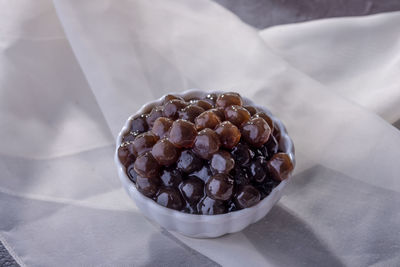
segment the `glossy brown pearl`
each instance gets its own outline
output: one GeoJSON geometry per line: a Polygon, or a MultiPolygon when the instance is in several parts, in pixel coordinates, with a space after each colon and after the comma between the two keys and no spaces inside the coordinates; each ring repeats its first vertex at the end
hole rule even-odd
{"type": "Polygon", "coordinates": [[[232,149],[234,147],[239,143],[241,136],[240,130],[233,124],[229,121],[225,121],[221,123],[215,128],[215,131],[219,137],[221,142],[221,146],[228,149],[232,149]]]}
{"type": "Polygon", "coordinates": [[[228,200],[233,196],[234,181],[229,175],[221,173],[218,173],[210,178],[207,182],[205,187],[207,195],[211,198],[224,201],[228,200]]]}
{"type": "Polygon", "coordinates": [[[225,120],[224,108],[218,107],[219,108],[215,108],[208,110],[214,113],[216,115],[217,115],[221,122],[225,120]]]}
{"type": "Polygon", "coordinates": [[[178,121],[174,121],[172,125],[170,130],[169,137],[170,142],[176,146],[178,148],[188,148],[192,147],[194,142],[197,135],[197,132],[193,123],[183,120],[176,120],[178,121]]]}
{"type": "Polygon", "coordinates": [[[136,179],[136,186],[139,192],[148,197],[151,198],[157,193],[159,186],[159,180],[157,179],[145,177],[138,175],[136,179]]]}
{"type": "Polygon", "coordinates": [[[160,165],[168,166],[175,163],[177,160],[179,156],[179,152],[177,148],[167,139],[161,139],[154,145],[151,152],[153,156],[157,161],[160,165]]]}
{"type": "Polygon", "coordinates": [[[175,100],[173,99],[184,101],[184,99],[182,97],[169,94],[165,96],[163,100],[163,104],[165,104],[171,100],[175,100]]]}
{"type": "Polygon", "coordinates": [[[132,152],[132,147],[131,149],[132,143],[130,142],[125,142],[127,143],[122,143],[118,149],[118,157],[122,165],[124,165],[126,168],[135,161],[135,157],[136,158],[132,152]]]}
{"type": "Polygon", "coordinates": [[[153,125],[153,127],[151,130],[152,132],[160,138],[162,138],[167,137],[170,129],[173,123],[174,122],[170,119],[163,117],[157,118],[153,125]]]}
{"type": "Polygon", "coordinates": [[[126,134],[122,137],[122,142],[133,142],[136,137],[141,133],[138,132],[130,132],[126,134]]]}
{"type": "Polygon", "coordinates": [[[255,107],[251,106],[244,106],[245,109],[249,112],[251,116],[255,115],[257,113],[257,109],[255,107]]]}
{"type": "Polygon", "coordinates": [[[248,122],[243,125],[241,133],[243,138],[246,142],[254,147],[260,147],[265,144],[268,140],[271,133],[271,130],[267,123],[264,119],[258,117],[252,119],[248,122]]]}
{"type": "Polygon", "coordinates": [[[225,119],[229,121],[238,127],[240,127],[245,123],[249,121],[251,117],[250,113],[244,108],[240,106],[234,105],[233,106],[229,106],[225,108],[225,119]]]}
{"type": "Polygon", "coordinates": [[[200,115],[200,114],[204,112],[204,110],[202,107],[195,105],[190,105],[179,111],[179,118],[185,120],[189,121],[193,123],[194,122],[196,117],[200,115]]]}
{"type": "Polygon", "coordinates": [[[268,162],[268,170],[274,180],[278,181],[282,181],[288,178],[291,172],[293,171],[294,167],[293,163],[290,158],[288,154],[284,153],[276,153],[268,162]]]}
{"type": "Polygon", "coordinates": [[[194,150],[195,154],[204,159],[210,159],[212,155],[218,151],[220,147],[220,141],[218,135],[212,130],[208,128],[206,128],[199,132],[196,137],[194,143],[193,148],[193,152],[194,150]]]}
{"type": "Polygon", "coordinates": [[[184,202],[180,193],[178,189],[170,187],[161,187],[157,193],[156,198],[156,202],[161,205],[168,208],[176,210],[181,210],[184,206],[184,202]]]}
{"type": "Polygon", "coordinates": [[[205,198],[201,200],[197,206],[197,208],[200,214],[207,215],[212,215],[223,214],[228,212],[228,208],[224,202],[219,200],[215,200],[211,198],[207,197],[205,197],[205,198]]]}
{"type": "Polygon", "coordinates": [[[208,102],[204,100],[195,100],[190,102],[194,103],[192,104],[198,106],[204,109],[204,111],[208,110],[213,108],[213,105],[208,102]]]}
{"type": "Polygon", "coordinates": [[[275,127],[274,128],[274,123],[273,121],[266,113],[262,112],[258,112],[252,116],[254,117],[252,118],[255,118],[259,117],[264,119],[268,124],[271,129],[271,131],[273,131],[275,127]]]}
{"type": "Polygon", "coordinates": [[[241,186],[236,193],[234,198],[234,202],[237,207],[242,209],[245,208],[251,207],[255,205],[260,202],[261,198],[260,192],[253,186],[251,185],[244,185],[246,186],[241,186]]]}
{"type": "Polygon", "coordinates": [[[132,144],[133,152],[135,156],[139,156],[146,152],[151,151],[152,148],[159,138],[154,133],[150,132],[146,132],[141,134],[136,137],[132,144]]]}
{"type": "Polygon", "coordinates": [[[242,98],[241,98],[239,94],[230,92],[228,93],[226,93],[219,95],[216,101],[216,106],[219,107],[225,108],[232,105],[237,105],[242,106],[243,104],[242,98]]]}
{"type": "Polygon", "coordinates": [[[215,105],[216,101],[218,97],[218,95],[214,93],[210,93],[212,94],[209,94],[203,99],[213,105],[215,105]]]}
{"type": "Polygon", "coordinates": [[[163,116],[174,120],[175,118],[176,120],[179,116],[179,111],[186,107],[187,105],[187,103],[181,100],[175,99],[168,101],[164,106],[163,112],[163,116]]]}
{"type": "Polygon", "coordinates": [[[195,126],[197,130],[201,130],[207,128],[213,129],[221,122],[218,116],[213,112],[209,110],[202,113],[195,119],[195,126]]]}
{"type": "Polygon", "coordinates": [[[138,157],[137,158],[134,164],[134,168],[137,173],[141,176],[150,178],[154,177],[158,177],[160,168],[160,166],[156,160],[149,151],[146,153],[138,157]]]}
{"type": "Polygon", "coordinates": [[[163,106],[156,106],[158,107],[154,107],[147,116],[146,119],[147,125],[148,123],[149,128],[153,127],[155,120],[163,116],[163,106]]]}
{"type": "Polygon", "coordinates": [[[183,150],[177,162],[177,168],[183,172],[186,173],[191,173],[195,171],[200,170],[201,167],[202,169],[203,164],[202,160],[190,150],[183,150]]]}
{"type": "Polygon", "coordinates": [[[229,152],[225,151],[220,151],[214,154],[213,154],[211,159],[210,166],[214,173],[224,173],[228,174],[233,168],[235,166],[235,162],[229,152]]]}
{"type": "Polygon", "coordinates": [[[181,185],[179,187],[185,200],[191,205],[197,204],[200,200],[200,199],[204,197],[204,182],[200,179],[194,176],[189,176],[187,180],[183,181],[181,185]]]}
{"type": "Polygon", "coordinates": [[[176,187],[182,182],[183,178],[182,173],[178,170],[172,166],[169,168],[165,168],[162,172],[160,176],[161,181],[162,181],[165,186],[169,186],[176,187]]]}
{"type": "Polygon", "coordinates": [[[131,123],[130,131],[135,132],[142,133],[148,130],[148,127],[146,119],[147,116],[144,114],[140,114],[142,115],[136,116],[132,119],[131,120],[130,125],[131,123]]]}

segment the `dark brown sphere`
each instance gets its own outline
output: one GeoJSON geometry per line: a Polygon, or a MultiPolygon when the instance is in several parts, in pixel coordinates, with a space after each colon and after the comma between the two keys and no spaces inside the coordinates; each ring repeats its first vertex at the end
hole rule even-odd
{"type": "Polygon", "coordinates": [[[215,108],[208,110],[212,112],[216,115],[217,115],[221,122],[225,120],[225,116],[224,109],[225,108],[219,107],[215,108]]]}
{"type": "Polygon", "coordinates": [[[207,195],[211,198],[224,201],[228,200],[233,196],[234,181],[229,175],[221,173],[218,173],[210,178],[207,182],[205,187],[207,195]]]}
{"type": "Polygon", "coordinates": [[[218,97],[218,95],[214,93],[210,93],[212,94],[209,94],[203,99],[213,105],[215,105],[216,101],[218,97]]]}
{"type": "Polygon", "coordinates": [[[161,187],[157,193],[156,198],[156,202],[161,205],[168,208],[176,210],[181,210],[184,206],[184,202],[180,193],[178,189],[177,188],[167,187],[161,187]]]}
{"type": "Polygon", "coordinates": [[[169,167],[171,168],[165,168],[162,172],[160,178],[165,186],[171,186],[176,187],[182,182],[183,178],[183,176],[181,172],[173,167],[169,167]]]}
{"type": "Polygon", "coordinates": [[[213,108],[213,105],[208,102],[209,101],[201,100],[195,100],[190,102],[194,103],[192,104],[198,106],[204,109],[205,111],[213,108]]]}
{"type": "Polygon", "coordinates": [[[195,125],[197,130],[201,130],[207,128],[213,129],[221,122],[219,118],[213,111],[209,110],[200,114],[195,120],[195,125]]]}
{"type": "Polygon", "coordinates": [[[251,185],[240,186],[239,188],[235,195],[234,200],[235,205],[239,208],[244,209],[242,208],[247,208],[255,205],[260,202],[261,198],[260,192],[253,186],[251,185]]]}
{"type": "Polygon", "coordinates": [[[156,160],[149,151],[146,153],[138,157],[137,158],[134,164],[134,168],[135,170],[140,176],[152,178],[153,177],[158,177],[160,168],[160,166],[156,160]]]}
{"type": "Polygon", "coordinates": [[[197,132],[193,123],[183,120],[176,120],[178,121],[174,121],[172,125],[170,130],[169,137],[170,142],[174,144],[177,148],[189,148],[193,146],[197,133],[197,132]]]}
{"type": "Polygon", "coordinates": [[[130,131],[135,132],[142,133],[147,131],[148,129],[147,121],[146,120],[147,116],[144,114],[143,114],[136,116],[131,119],[130,125],[131,123],[130,131]]]}
{"type": "Polygon", "coordinates": [[[233,106],[229,106],[225,108],[225,119],[229,121],[235,125],[239,127],[240,127],[245,123],[249,121],[251,117],[250,113],[244,108],[240,106],[234,105],[233,106]]]}
{"type": "Polygon", "coordinates": [[[153,125],[153,127],[151,130],[152,132],[160,138],[163,138],[168,136],[169,132],[170,129],[173,123],[173,122],[171,119],[163,117],[157,118],[153,125]]]}
{"type": "Polygon", "coordinates": [[[180,100],[184,101],[184,99],[182,97],[169,94],[165,96],[163,100],[163,104],[165,104],[171,100],[177,99],[175,100],[180,100]]]}
{"type": "Polygon", "coordinates": [[[187,103],[182,100],[174,99],[169,101],[164,105],[163,114],[163,116],[174,120],[175,118],[176,120],[179,116],[179,111],[186,107],[187,105],[187,103]]]}
{"type": "Polygon", "coordinates": [[[132,143],[130,142],[124,142],[126,143],[122,143],[118,149],[118,157],[122,165],[124,165],[126,168],[135,161],[135,157],[136,158],[132,152],[132,143]]]}
{"type": "Polygon", "coordinates": [[[246,142],[254,147],[260,147],[266,143],[270,137],[271,131],[270,127],[264,119],[258,117],[252,119],[248,122],[243,125],[241,133],[243,138],[246,142]]]}
{"type": "Polygon", "coordinates": [[[200,114],[204,112],[204,110],[202,107],[195,105],[192,104],[179,111],[179,118],[185,120],[189,121],[193,123],[194,122],[196,117],[200,115],[200,114]]]}
{"type": "Polygon", "coordinates": [[[236,165],[241,166],[247,165],[250,162],[251,158],[251,151],[248,145],[241,143],[240,143],[232,149],[231,153],[235,161],[236,165]]]}
{"type": "Polygon", "coordinates": [[[219,107],[225,108],[232,105],[237,105],[242,106],[243,104],[242,98],[241,98],[239,94],[230,92],[228,93],[226,93],[219,95],[216,101],[216,106],[219,107]]]}
{"type": "Polygon", "coordinates": [[[257,109],[255,107],[251,106],[244,106],[244,107],[250,114],[252,116],[257,113],[257,109]]]}
{"type": "Polygon", "coordinates": [[[156,194],[159,188],[159,184],[160,184],[158,179],[151,178],[145,177],[138,175],[136,179],[136,186],[139,192],[148,197],[151,198],[156,194]]]}
{"type": "Polygon", "coordinates": [[[221,150],[214,154],[213,153],[210,163],[211,169],[212,169],[214,173],[224,173],[228,174],[233,168],[235,166],[235,162],[230,153],[226,151],[221,150]]]}
{"type": "Polygon", "coordinates": [[[252,118],[256,118],[259,117],[264,119],[268,124],[271,129],[271,131],[273,131],[275,127],[273,126],[275,126],[273,121],[266,113],[262,112],[258,112],[252,116],[254,117],[252,118]]]}
{"type": "Polygon", "coordinates": [[[278,181],[282,181],[288,178],[290,174],[293,170],[294,169],[294,165],[290,158],[288,154],[284,153],[276,153],[268,162],[268,170],[274,180],[278,181]]]}
{"type": "Polygon", "coordinates": [[[197,204],[204,196],[204,181],[194,176],[189,176],[187,180],[183,181],[179,187],[185,200],[191,205],[197,204]]]}
{"type": "Polygon", "coordinates": [[[163,106],[156,106],[158,107],[154,107],[147,116],[146,119],[147,125],[148,123],[149,128],[153,127],[153,125],[156,119],[163,116],[163,106]]]}
{"type": "Polygon", "coordinates": [[[208,197],[205,197],[205,198],[201,200],[197,206],[198,211],[200,214],[207,215],[212,215],[223,214],[228,212],[228,208],[226,204],[222,201],[213,199],[208,197]]]}
{"type": "Polygon", "coordinates": [[[177,168],[183,172],[186,173],[191,173],[200,169],[203,165],[203,163],[201,159],[191,151],[189,150],[183,150],[177,162],[177,168]]]}
{"type": "Polygon", "coordinates": [[[179,152],[177,148],[167,139],[161,139],[154,145],[151,152],[153,156],[157,161],[160,165],[168,166],[175,163],[177,160],[179,156],[179,152]]]}
{"type": "Polygon", "coordinates": [[[239,142],[241,137],[241,135],[240,131],[235,125],[228,121],[225,121],[221,123],[215,128],[215,131],[219,137],[221,142],[222,147],[229,149],[231,149],[236,146],[239,142]]]}
{"type": "Polygon", "coordinates": [[[218,151],[220,147],[220,141],[218,135],[212,130],[208,128],[206,128],[199,132],[196,137],[194,143],[193,147],[193,151],[200,157],[204,159],[210,159],[212,155],[218,151]]]}
{"type": "Polygon", "coordinates": [[[252,160],[248,169],[248,175],[250,179],[258,183],[262,183],[265,179],[267,176],[267,162],[263,156],[259,156],[252,160]]]}
{"type": "Polygon", "coordinates": [[[132,144],[133,153],[137,156],[139,156],[151,150],[155,143],[158,141],[159,137],[154,134],[155,133],[150,132],[146,132],[141,134],[136,137],[132,144]]]}

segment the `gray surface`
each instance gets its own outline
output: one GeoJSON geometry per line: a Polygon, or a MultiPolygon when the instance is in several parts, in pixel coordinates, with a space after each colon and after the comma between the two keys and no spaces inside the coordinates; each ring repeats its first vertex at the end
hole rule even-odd
{"type": "Polygon", "coordinates": [[[240,17],[246,23],[261,29],[276,25],[308,21],[322,18],[351,16],[359,16],[400,10],[400,0],[308,0],[304,1],[292,0],[213,0],[225,7],[240,17]]]}

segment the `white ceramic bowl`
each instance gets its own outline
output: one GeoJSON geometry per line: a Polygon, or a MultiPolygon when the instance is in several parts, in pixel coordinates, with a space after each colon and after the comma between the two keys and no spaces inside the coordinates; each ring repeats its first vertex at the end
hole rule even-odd
{"type": "MultiPolygon", "coordinates": [[[[129,131],[129,122],[135,115],[143,113],[149,110],[153,107],[161,104],[164,96],[159,99],[146,104],[126,121],[124,126],[118,136],[116,144],[115,161],[118,168],[118,174],[123,186],[128,194],[134,201],[143,214],[149,219],[156,222],[167,230],[175,231],[187,236],[198,238],[212,238],[224,235],[224,234],[237,232],[242,230],[249,225],[256,222],[265,216],[273,206],[282,196],[282,191],[289,181],[290,178],[283,181],[265,198],[256,205],[252,207],[224,214],[216,215],[199,215],[189,214],[170,209],[160,205],[151,199],[146,197],[137,191],[135,184],[129,179],[125,171],[125,167],[120,163],[117,153],[119,147],[123,136],[129,131]]],[[[252,105],[267,113],[280,129],[281,133],[281,138],[280,142],[285,142],[285,151],[295,164],[293,143],[287,133],[286,129],[280,120],[273,116],[270,111],[263,107],[254,104],[251,100],[242,96],[243,100],[246,105],[252,105]]],[[[188,90],[181,93],[171,93],[171,94],[189,98],[196,97],[201,98],[210,93],[223,93],[219,91],[208,92],[196,90],[188,90]]]]}

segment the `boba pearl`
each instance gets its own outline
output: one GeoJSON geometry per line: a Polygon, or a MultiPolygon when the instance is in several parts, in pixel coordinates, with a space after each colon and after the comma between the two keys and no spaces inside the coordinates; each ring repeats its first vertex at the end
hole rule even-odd
{"type": "Polygon", "coordinates": [[[201,200],[197,206],[197,208],[200,214],[207,215],[212,215],[223,214],[228,212],[228,208],[224,202],[223,201],[215,200],[211,198],[207,197],[205,197],[205,198],[201,200]]]}
{"type": "Polygon", "coordinates": [[[161,139],[153,146],[152,151],[151,150],[153,156],[157,161],[160,165],[168,166],[176,162],[179,156],[179,152],[177,148],[167,139],[161,139]]]}
{"type": "Polygon", "coordinates": [[[257,109],[255,107],[251,106],[244,106],[245,109],[249,112],[251,116],[255,115],[257,113],[257,109]]]}
{"type": "Polygon", "coordinates": [[[133,153],[137,156],[139,156],[146,152],[151,151],[152,148],[159,138],[154,133],[150,132],[146,132],[141,134],[136,137],[132,144],[133,153]]]}
{"type": "Polygon", "coordinates": [[[260,202],[261,198],[260,192],[253,186],[251,185],[246,185],[240,187],[235,195],[234,200],[235,205],[239,208],[244,209],[242,208],[247,208],[255,205],[260,202]]]}
{"type": "Polygon", "coordinates": [[[189,176],[187,180],[183,181],[179,187],[185,200],[191,205],[197,204],[200,200],[200,199],[204,197],[204,184],[203,180],[202,180],[197,177],[193,176],[189,176]]]}
{"type": "Polygon", "coordinates": [[[163,112],[163,116],[172,119],[177,119],[179,115],[179,111],[186,107],[187,105],[187,103],[182,100],[176,99],[175,99],[168,101],[164,106],[163,112]]]}
{"type": "Polygon", "coordinates": [[[209,101],[201,100],[193,100],[195,101],[191,101],[194,105],[198,106],[204,109],[205,111],[213,108],[213,105],[208,102],[209,101]]]}
{"type": "Polygon", "coordinates": [[[188,148],[192,147],[196,137],[197,133],[197,132],[193,123],[189,122],[188,121],[179,119],[179,120],[173,122],[173,123],[170,130],[169,137],[170,142],[176,146],[178,148],[188,148]]]}
{"type": "Polygon", "coordinates": [[[186,173],[191,173],[195,171],[199,170],[202,168],[203,164],[202,160],[191,151],[189,150],[184,150],[181,154],[177,162],[177,168],[183,172],[186,173]]]}
{"type": "Polygon", "coordinates": [[[291,172],[293,171],[294,167],[293,163],[290,158],[288,154],[284,153],[276,153],[268,162],[268,170],[274,180],[278,181],[282,181],[288,178],[291,172]]]}
{"type": "Polygon", "coordinates": [[[231,153],[235,161],[236,165],[241,166],[247,165],[250,161],[252,157],[251,155],[252,151],[249,149],[248,145],[241,143],[240,143],[232,149],[231,153]]]}
{"type": "Polygon", "coordinates": [[[239,143],[241,136],[240,130],[233,124],[229,121],[225,121],[221,123],[215,128],[215,131],[219,137],[221,142],[221,146],[228,149],[232,149],[234,147],[239,143]]]}
{"type": "Polygon", "coordinates": [[[258,117],[262,118],[267,122],[271,129],[273,131],[275,127],[274,128],[274,123],[270,117],[270,116],[263,112],[259,112],[255,114],[254,113],[253,118],[257,118],[258,117]]]}
{"type": "Polygon", "coordinates": [[[193,147],[193,152],[194,150],[195,154],[204,159],[210,159],[212,155],[218,151],[220,147],[220,141],[218,135],[212,130],[208,128],[205,129],[199,132],[195,139],[193,147]]]}
{"type": "Polygon", "coordinates": [[[161,118],[156,119],[155,123],[154,121],[153,127],[151,130],[152,132],[160,138],[163,138],[167,136],[171,127],[173,123],[174,122],[170,119],[163,117],[159,117],[161,118]]]}
{"type": "Polygon", "coordinates": [[[181,97],[169,94],[165,96],[163,100],[163,104],[165,104],[171,100],[179,100],[183,101],[185,100],[181,97]]]}
{"type": "Polygon", "coordinates": [[[134,168],[137,173],[141,176],[146,177],[158,177],[160,168],[160,166],[156,160],[149,151],[137,158],[134,164],[134,168]]]}
{"type": "Polygon", "coordinates": [[[168,187],[161,187],[157,193],[156,198],[156,202],[162,206],[176,210],[180,210],[184,207],[184,202],[180,193],[176,188],[168,187]]]}
{"type": "Polygon", "coordinates": [[[161,180],[165,186],[169,186],[176,187],[182,182],[183,178],[182,173],[178,170],[171,166],[171,168],[165,169],[162,172],[161,177],[160,175],[161,180]]]}
{"type": "Polygon", "coordinates": [[[271,129],[270,128],[265,120],[259,117],[255,118],[253,118],[248,122],[243,125],[241,133],[243,138],[246,142],[254,147],[260,147],[266,143],[271,133],[271,129]]]}
{"type": "Polygon", "coordinates": [[[193,123],[198,116],[205,111],[204,110],[202,107],[195,105],[192,104],[179,111],[179,118],[182,119],[189,121],[193,123]]]}
{"type": "Polygon", "coordinates": [[[225,119],[229,121],[235,125],[239,127],[240,127],[245,123],[249,121],[251,117],[250,113],[244,108],[240,106],[234,105],[233,105],[225,108],[225,119]]]}
{"type": "Polygon", "coordinates": [[[118,149],[118,157],[122,165],[123,165],[126,167],[127,167],[136,160],[132,150],[132,142],[124,142],[126,143],[122,143],[118,149]]]}
{"type": "Polygon", "coordinates": [[[146,121],[148,125],[150,128],[153,127],[155,120],[163,116],[163,106],[158,106],[156,107],[155,107],[151,110],[146,119],[146,121]]]}
{"type": "Polygon", "coordinates": [[[144,114],[140,114],[142,115],[136,116],[131,120],[131,127],[130,131],[135,132],[142,133],[148,130],[148,127],[146,119],[147,116],[144,114]]]}
{"type": "Polygon", "coordinates": [[[218,173],[210,178],[207,182],[205,187],[207,195],[212,199],[225,201],[231,198],[233,193],[234,183],[234,181],[229,175],[221,173],[218,173]]]}
{"type": "Polygon", "coordinates": [[[209,110],[202,113],[195,119],[195,125],[197,130],[201,130],[207,128],[213,129],[221,122],[219,117],[212,111],[209,110]]]}
{"type": "Polygon", "coordinates": [[[211,162],[210,161],[211,169],[212,169],[214,173],[224,173],[228,174],[233,168],[235,166],[235,162],[229,152],[222,150],[212,155],[211,162]]]}
{"type": "Polygon", "coordinates": [[[224,108],[218,107],[219,108],[215,108],[208,110],[214,113],[216,115],[217,115],[221,122],[225,120],[224,108]]]}
{"type": "Polygon", "coordinates": [[[237,105],[242,106],[243,103],[241,98],[239,94],[230,92],[228,93],[226,93],[219,95],[216,101],[216,106],[219,107],[225,108],[232,105],[237,105]]]}
{"type": "Polygon", "coordinates": [[[148,197],[151,198],[157,193],[159,186],[159,180],[152,178],[145,177],[138,175],[136,179],[136,186],[139,192],[148,197]]]}

